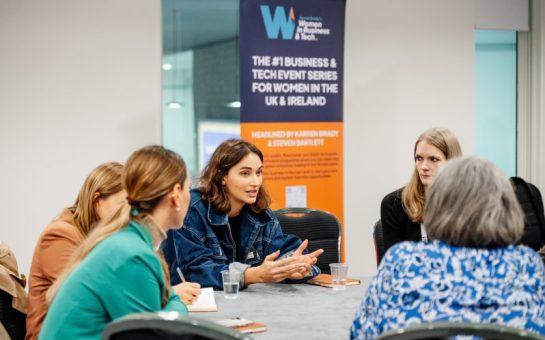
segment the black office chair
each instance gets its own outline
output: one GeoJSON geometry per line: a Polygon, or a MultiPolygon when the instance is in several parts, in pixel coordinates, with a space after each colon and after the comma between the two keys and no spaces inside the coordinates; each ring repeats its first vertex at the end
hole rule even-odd
{"type": "Polygon", "coordinates": [[[131,314],[109,323],[106,327],[102,337],[103,340],[193,340],[249,340],[253,339],[252,337],[216,323],[199,318],[183,316],[175,312],[163,312],[153,313],[146,312],[131,314]]]}
{"type": "Polygon", "coordinates": [[[385,253],[385,249],[383,237],[383,231],[381,223],[381,222],[380,218],[375,224],[373,230],[373,236],[375,248],[376,258],[377,264],[377,268],[378,266],[385,253]]]}
{"type": "Polygon", "coordinates": [[[376,338],[376,340],[404,340],[427,339],[450,339],[454,336],[475,336],[481,339],[492,340],[518,340],[516,339],[544,340],[545,337],[520,329],[498,324],[488,324],[464,322],[438,322],[436,323],[429,323],[417,324],[387,332],[376,338]]]}
{"type": "Polygon", "coordinates": [[[13,253],[6,244],[0,241],[0,277],[4,283],[3,287],[0,291],[0,322],[12,340],[24,339],[26,335],[26,322],[27,294],[24,288],[26,284],[26,279],[24,275],[19,274],[17,261],[13,253]]]}
{"type": "Polygon", "coordinates": [[[336,216],[328,212],[320,210],[305,208],[285,208],[274,211],[274,212],[280,223],[282,229],[285,234],[292,234],[297,236],[303,240],[309,239],[308,250],[311,252],[320,248],[324,249],[324,253],[318,257],[317,266],[321,269],[322,273],[330,273],[329,264],[340,262],[340,223],[336,216]]]}
{"type": "MultiPolygon", "coordinates": [[[[0,323],[2,324],[12,340],[24,339],[26,334],[26,314],[22,313],[14,308],[13,309],[12,303],[13,297],[8,293],[0,289],[0,323]]],[[[0,339],[4,339],[1,336],[0,339]]]]}

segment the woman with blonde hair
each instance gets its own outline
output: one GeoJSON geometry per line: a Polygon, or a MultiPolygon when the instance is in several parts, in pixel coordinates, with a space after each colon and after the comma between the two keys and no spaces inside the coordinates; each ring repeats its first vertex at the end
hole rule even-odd
{"type": "Polygon", "coordinates": [[[418,323],[449,322],[468,322],[506,325],[545,335],[545,268],[538,254],[533,250],[523,245],[517,245],[523,233],[524,225],[524,216],[510,182],[502,172],[490,162],[474,158],[462,158],[448,161],[427,190],[423,221],[431,242],[400,242],[389,249],[367,291],[352,326],[351,339],[373,339],[384,333],[418,323]]]}
{"type": "Polygon", "coordinates": [[[97,166],[87,177],[80,190],[74,205],[63,210],[45,229],[42,233],[35,248],[29,278],[28,311],[26,322],[27,331],[25,339],[36,339],[40,331],[47,309],[45,296],[47,291],[56,280],[67,264],[70,257],[88,234],[96,227],[98,222],[112,214],[125,199],[126,194],[122,187],[121,178],[123,167],[120,163],[110,162],[97,166]]]}
{"type": "Polygon", "coordinates": [[[169,285],[169,275],[163,259],[156,251],[160,243],[166,236],[166,231],[181,226],[189,205],[189,180],[185,163],[179,155],[160,146],[148,146],[134,152],[127,161],[123,174],[123,182],[127,195],[127,202],[120,207],[110,219],[94,230],[77,250],[66,270],[48,292],[48,299],[51,303],[39,338],[46,339],[100,339],[107,323],[130,313],[147,311],[151,312],[165,310],[187,313],[187,309],[169,285]]]}
{"type": "Polygon", "coordinates": [[[438,172],[439,168],[448,160],[463,155],[457,138],[450,130],[443,128],[432,128],[421,134],[414,145],[414,155],[415,167],[411,179],[406,186],[391,193],[384,197],[381,204],[381,221],[385,251],[396,243],[403,241],[427,241],[427,232],[422,222],[427,189],[438,172]]]}

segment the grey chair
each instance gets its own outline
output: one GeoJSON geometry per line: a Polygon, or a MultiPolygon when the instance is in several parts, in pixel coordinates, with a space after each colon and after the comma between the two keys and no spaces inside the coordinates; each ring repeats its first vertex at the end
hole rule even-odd
{"type": "Polygon", "coordinates": [[[311,252],[320,248],[324,249],[324,253],[318,257],[317,266],[321,269],[322,273],[330,273],[329,264],[340,262],[340,230],[341,226],[339,221],[335,215],[325,211],[307,208],[285,208],[274,211],[274,212],[280,223],[282,230],[286,234],[293,234],[304,240],[309,239],[308,250],[311,252]]]}
{"type": "Polygon", "coordinates": [[[377,337],[376,340],[405,340],[428,339],[450,339],[454,336],[475,336],[479,339],[492,340],[515,340],[519,339],[544,340],[545,337],[520,329],[498,324],[488,324],[464,322],[439,322],[435,323],[428,323],[412,325],[408,327],[394,330],[377,337]]]}
{"type": "Polygon", "coordinates": [[[139,313],[131,314],[110,323],[106,326],[102,339],[105,340],[157,340],[161,339],[170,340],[233,340],[238,339],[249,340],[254,339],[250,336],[239,332],[232,329],[207,320],[181,315],[175,312],[163,312],[153,313],[145,312],[139,313]]]}
{"type": "Polygon", "coordinates": [[[385,253],[385,249],[383,237],[383,229],[381,224],[381,220],[379,219],[375,224],[373,230],[373,236],[375,248],[377,267],[379,266],[380,262],[383,257],[385,253]]]}

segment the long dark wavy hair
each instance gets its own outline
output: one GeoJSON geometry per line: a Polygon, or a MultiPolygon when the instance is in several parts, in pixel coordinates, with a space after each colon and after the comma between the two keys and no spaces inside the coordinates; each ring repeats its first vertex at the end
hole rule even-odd
{"type": "MultiPolygon", "coordinates": [[[[223,178],[227,175],[230,169],[241,161],[246,156],[251,153],[256,154],[260,159],[262,163],[264,159],[262,152],[254,145],[246,140],[238,139],[228,139],[218,146],[207,165],[202,172],[200,179],[200,184],[198,189],[201,193],[203,199],[210,202],[214,207],[218,213],[228,213],[231,209],[231,205],[226,192],[224,190],[222,183],[223,178]]],[[[269,195],[263,183],[260,188],[255,202],[249,207],[256,213],[260,213],[269,207],[271,200],[269,195]]]]}

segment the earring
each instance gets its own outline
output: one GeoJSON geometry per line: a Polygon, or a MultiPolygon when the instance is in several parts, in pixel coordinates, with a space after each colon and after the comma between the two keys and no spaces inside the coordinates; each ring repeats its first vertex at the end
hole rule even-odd
{"type": "Polygon", "coordinates": [[[175,210],[176,208],[176,211],[180,211],[182,209],[180,207],[176,206],[175,210]]]}

